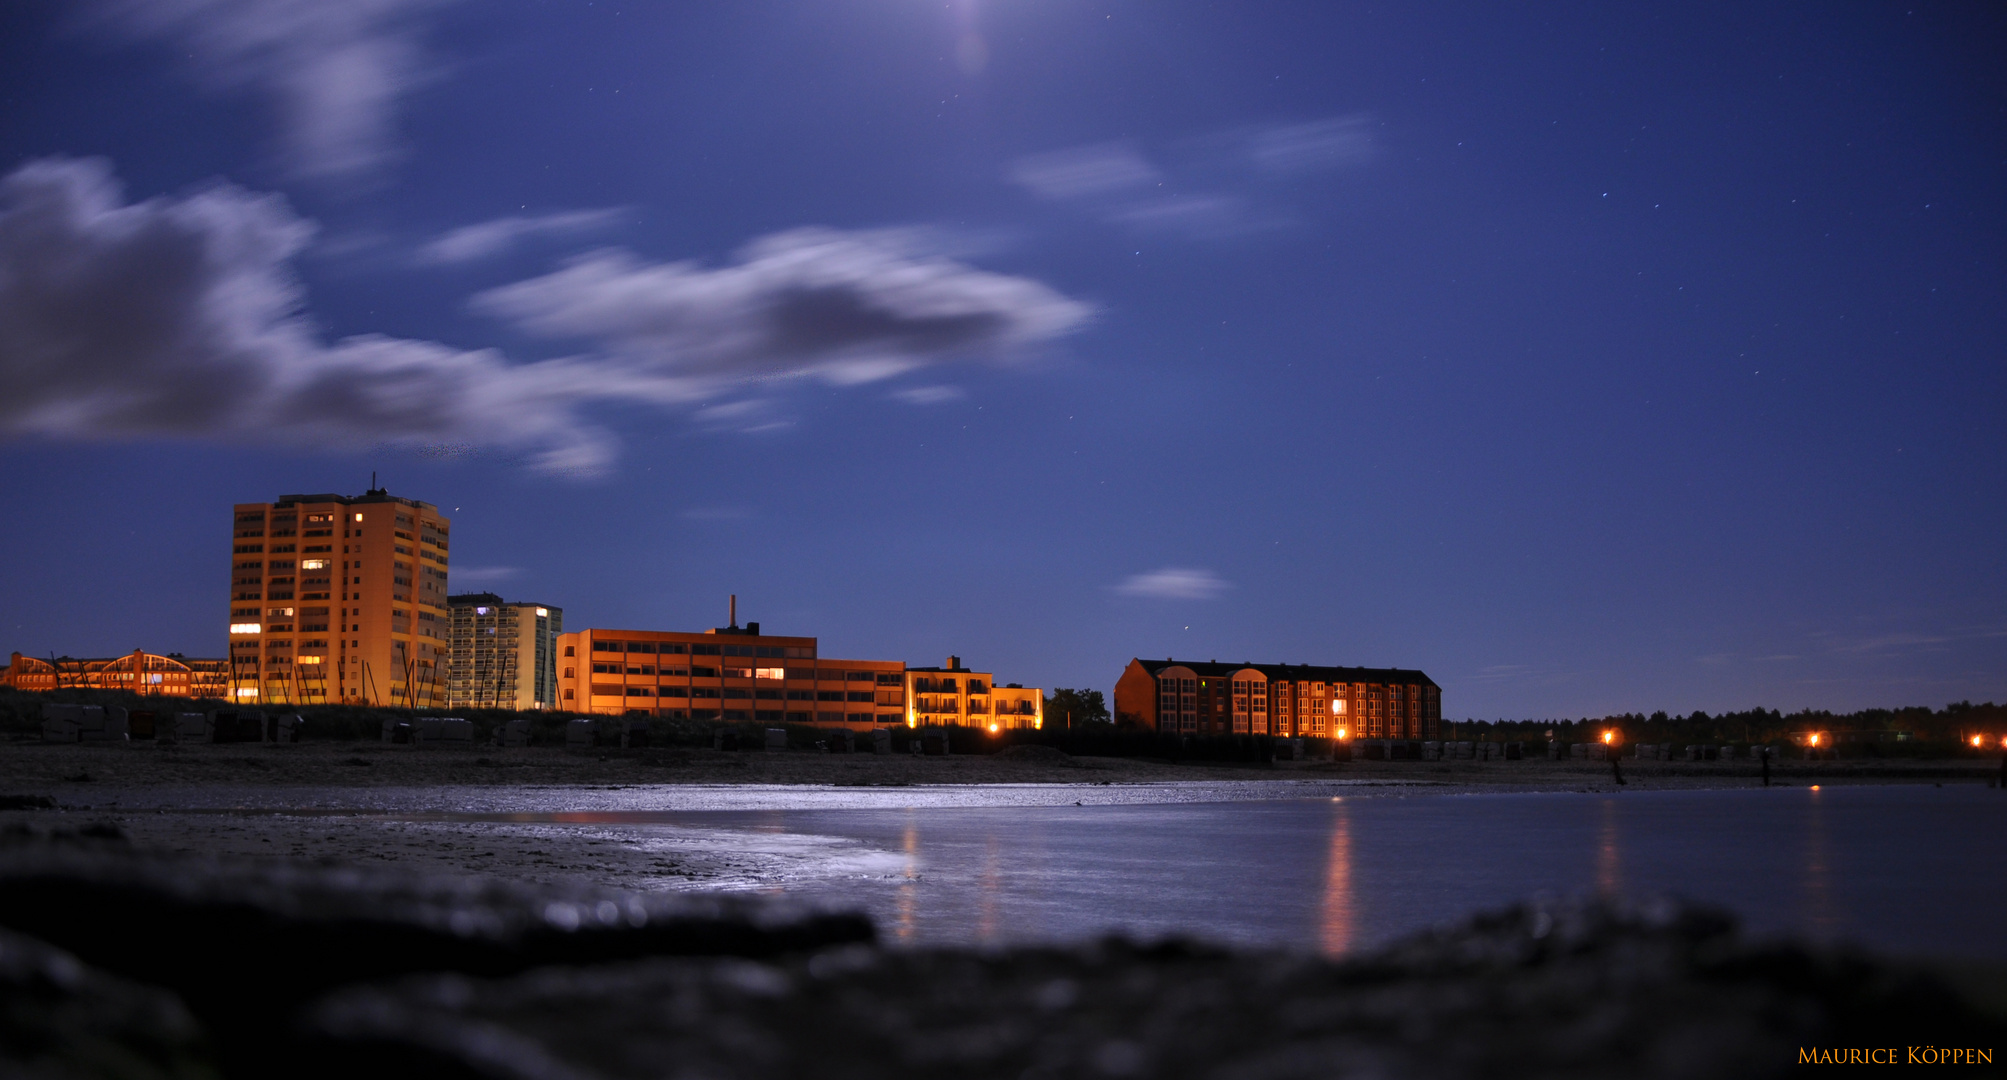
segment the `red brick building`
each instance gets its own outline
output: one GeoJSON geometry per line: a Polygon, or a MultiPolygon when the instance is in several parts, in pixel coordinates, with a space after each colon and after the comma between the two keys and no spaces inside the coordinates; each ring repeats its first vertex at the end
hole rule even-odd
{"type": "Polygon", "coordinates": [[[1114,711],[1117,724],[1159,731],[1195,734],[1264,734],[1292,736],[1370,738],[1431,739],[1440,738],[1441,690],[1425,673],[1417,670],[1133,659],[1116,684],[1114,711]]]}

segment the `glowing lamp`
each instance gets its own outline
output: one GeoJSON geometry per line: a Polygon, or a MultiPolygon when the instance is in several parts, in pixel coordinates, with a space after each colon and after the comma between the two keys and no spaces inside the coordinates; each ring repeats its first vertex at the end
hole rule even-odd
{"type": "Polygon", "coordinates": [[[1613,742],[1614,738],[1614,732],[1604,732],[1602,739],[1604,743],[1609,744],[1613,742]]]}
{"type": "Polygon", "coordinates": [[[1342,728],[1337,729],[1337,738],[1342,741],[1348,737],[1348,733],[1347,729],[1340,727],[1342,728]]]}
{"type": "Polygon", "coordinates": [[[1809,745],[1816,746],[1819,744],[1820,736],[1815,734],[1809,737],[1809,745]]]}
{"type": "Polygon", "coordinates": [[[1976,748],[1981,747],[1983,743],[1983,737],[1979,735],[1972,736],[1972,745],[1976,748]]]}
{"type": "Polygon", "coordinates": [[[988,730],[993,734],[999,732],[999,725],[995,723],[989,724],[988,730]]]}

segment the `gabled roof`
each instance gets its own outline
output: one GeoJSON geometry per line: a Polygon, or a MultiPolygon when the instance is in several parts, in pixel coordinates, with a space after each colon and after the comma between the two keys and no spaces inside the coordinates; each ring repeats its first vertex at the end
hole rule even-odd
{"type": "Polygon", "coordinates": [[[1135,662],[1141,664],[1154,678],[1165,668],[1176,666],[1188,668],[1202,678],[1226,677],[1249,668],[1259,670],[1271,681],[1308,681],[1332,683],[1360,683],[1394,685],[1424,685],[1441,688],[1422,671],[1411,669],[1377,668],[1259,663],[1229,663],[1167,659],[1160,661],[1137,658],[1135,662]]]}

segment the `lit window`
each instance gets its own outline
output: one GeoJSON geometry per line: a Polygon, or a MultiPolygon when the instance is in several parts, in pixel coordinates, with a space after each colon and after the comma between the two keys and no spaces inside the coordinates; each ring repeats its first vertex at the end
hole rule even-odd
{"type": "Polygon", "coordinates": [[[329,561],[325,559],[306,559],[301,561],[300,565],[302,570],[326,570],[329,566],[329,561]]]}
{"type": "Polygon", "coordinates": [[[230,625],[230,634],[259,634],[263,628],[260,623],[252,622],[250,623],[234,623],[230,625]]]}
{"type": "Polygon", "coordinates": [[[363,521],[363,515],[360,513],[354,513],[353,520],[358,523],[363,521]]]}
{"type": "Polygon", "coordinates": [[[323,663],[323,657],[317,656],[299,656],[298,663],[305,665],[315,665],[323,663]]]}
{"type": "Polygon", "coordinates": [[[255,698],[259,692],[254,688],[238,688],[235,693],[237,697],[241,699],[248,698],[255,698]]]}
{"type": "Polygon", "coordinates": [[[782,680],[786,674],[784,668],[765,667],[755,668],[754,677],[758,679],[769,680],[782,680]]]}
{"type": "Polygon", "coordinates": [[[537,617],[548,617],[548,609],[540,607],[536,609],[535,608],[537,617]]]}

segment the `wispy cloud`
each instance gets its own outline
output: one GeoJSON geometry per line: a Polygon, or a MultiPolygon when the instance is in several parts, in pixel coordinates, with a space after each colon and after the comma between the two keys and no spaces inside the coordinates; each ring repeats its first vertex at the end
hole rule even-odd
{"type": "Polygon", "coordinates": [[[1090,309],[1028,279],[990,273],[874,235],[808,229],[756,242],[735,265],[713,270],[601,252],[557,273],[485,294],[482,307],[533,330],[587,337],[599,353],[516,364],[498,353],[372,334],[325,343],[311,323],[292,263],[315,231],[279,198],[220,183],[188,195],[127,204],[105,161],[33,161],[0,179],[0,430],[77,439],[168,438],[284,440],[309,448],[354,449],[386,444],[458,454],[483,446],[520,451],[540,471],[584,475],[604,470],[617,455],[614,436],[584,418],[582,407],[596,400],[695,408],[745,431],[788,424],[732,397],[765,380],[815,376],[840,384],[866,381],[932,363],[1037,344],[1082,326],[1090,309]]]}
{"type": "Polygon", "coordinates": [[[1248,159],[1257,167],[1271,172],[1297,173],[1339,168],[1364,163],[1374,155],[1373,121],[1363,114],[1304,123],[1275,125],[1253,129],[1246,134],[1243,145],[1248,159]]]}
{"type": "Polygon", "coordinates": [[[285,159],[295,175],[351,181],[372,172],[395,155],[395,111],[402,96],[434,74],[421,45],[421,16],[451,0],[96,0],[88,25],[131,38],[166,42],[186,58],[192,76],[218,89],[246,88],[269,97],[279,118],[285,159]]]}
{"type": "Polygon", "coordinates": [[[891,395],[897,399],[913,405],[927,405],[940,404],[965,398],[967,393],[959,387],[939,385],[908,388],[896,391],[891,395]]]}
{"type": "Polygon", "coordinates": [[[1002,352],[1051,340],[1086,324],[1091,308],[1030,279],[987,272],[925,250],[922,233],[893,230],[860,233],[807,227],[749,243],[728,266],[706,267],[693,262],[653,263],[619,250],[599,251],[573,260],[552,274],[484,292],[474,299],[475,309],[547,337],[583,340],[644,370],[693,378],[811,376],[840,385],[878,380],[948,358],[1002,352]]]}
{"type": "Polygon", "coordinates": [[[421,264],[442,265],[472,262],[499,254],[530,238],[569,238],[602,229],[619,219],[624,212],[620,207],[559,212],[539,215],[507,216],[450,230],[420,247],[415,255],[421,264]]]}
{"type": "Polygon", "coordinates": [[[0,431],[90,439],[152,437],[222,438],[252,436],[333,448],[359,448],[388,441],[405,446],[480,444],[529,449],[540,468],[556,471],[597,469],[611,457],[611,438],[575,415],[576,402],[598,392],[575,360],[513,366],[496,352],[370,334],[324,344],[303,313],[304,293],[289,265],[314,231],[279,198],[218,184],[186,196],[126,204],[106,162],[51,160],[30,163],[0,180],[0,353],[0,431]]]}
{"type": "Polygon", "coordinates": [[[1113,195],[1151,186],[1160,181],[1161,173],[1131,143],[1112,143],[1072,148],[1018,158],[1007,170],[1008,178],[1034,194],[1046,199],[1065,200],[1113,195]]]}
{"type": "Polygon", "coordinates": [[[1838,651],[1849,653],[1875,653],[1914,649],[1942,645],[1954,639],[1952,635],[1907,633],[1893,633],[1851,642],[1838,646],[1838,651]]]}
{"type": "Polygon", "coordinates": [[[1150,231],[1175,233],[1194,239],[1217,239],[1246,234],[1281,222],[1275,218],[1264,219],[1253,212],[1246,200],[1232,196],[1204,195],[1200,196],[1171,196],[1141,201],[1111,209],[1107,214],[1110,220],[1150,231]]]}
{"type": "Polygon", "coordinates": [[[1476,681],[1490,683],[1527,683],[1537,685],[1552,685],[1570,680],[1576,675],[1553,664],[1530,665],[1526,664],[1503,663],[1481,667],[1470,678],[1476,681]]]}
{"type": "Polygon", "coordinates": [[[1360,115],[1297,123],[1275,124],[1212,133],[1176,144],[1155,155],[1133,142],[1092,144],[1021,157],[1006,167],[1005,178],[1041,199],[1073,207],[1103,221],[1142,231],[1177,234],[1192,239],[1224,239],[1273,229],[1294,220],[1272,180],[1355,166],[1372,159],[1374,121],[1360,115]]]}
{"type": "Polygon", "coordinates": [[[522,574],[522,568],[507,566],[491,566],[487,567],[456,567],[451,570],[451,581],[456,589],[468,586],[482,586],[498,584],[516,578],[522,574]]]}
{"type": "Polygon", "coordinates": [[[1130,576],[1113,588],[1116,593],[1133,597],[1163,600],[1215,600],[1232,586],[1207,569],[1167,567],[1162,569],[1130,576]]]}

